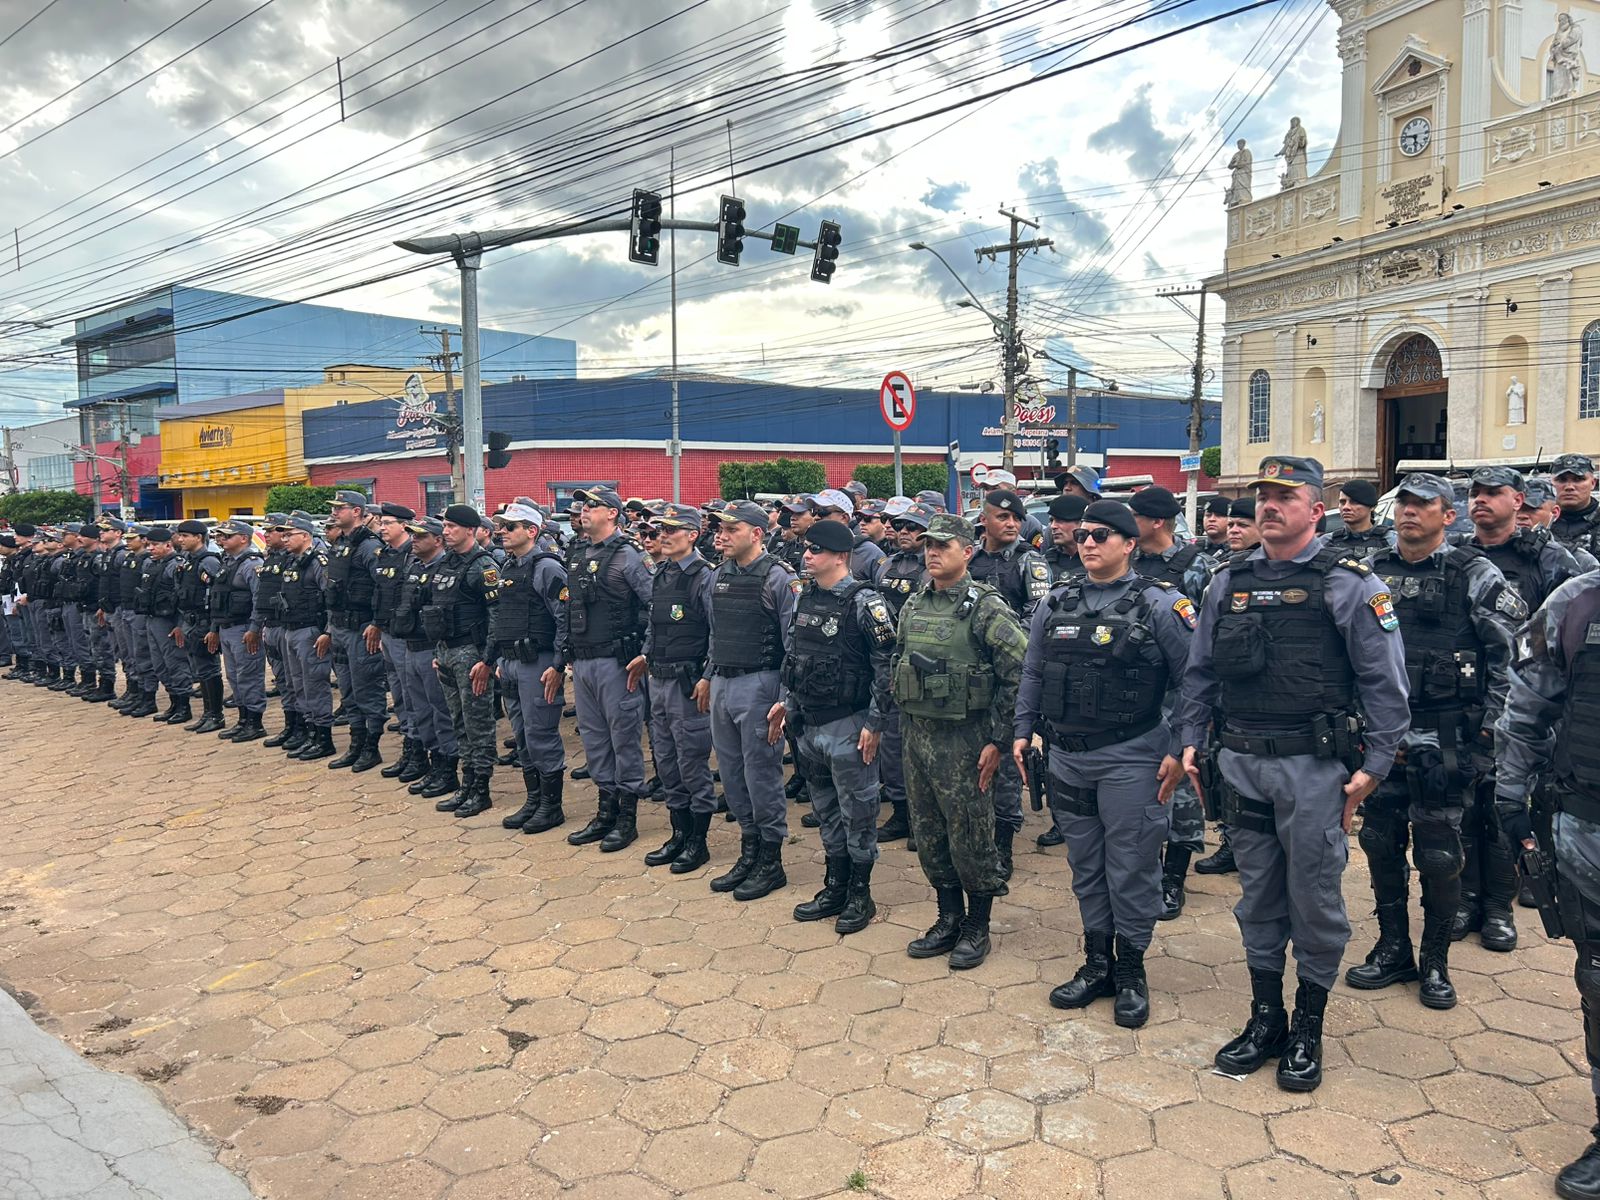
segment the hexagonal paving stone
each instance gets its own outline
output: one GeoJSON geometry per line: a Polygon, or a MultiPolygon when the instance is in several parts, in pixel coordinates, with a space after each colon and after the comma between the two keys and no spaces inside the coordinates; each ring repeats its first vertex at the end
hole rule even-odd
{"type": "Polygon", "coordinates": [[[520,1110],[546,1126],[551,1127],[599,1117],[613,1112],[626,1091],[626,1084],[605,1072],[589,1069],[581,1070],[548,1078],[534,1084],[521,1104],[520,1110]]]}
{"type": "MultiPolygon", "coordinates": [[[[1351,1067],[1326,1073],[1323,1084],[1315,1094],[1314,1105],[1362,1118],[1386,1123],[1420,1115],[1429,1110],[1429,1102],[1422,1088],[1408,1080],[1362,1067],[1351,1067]]],[[[1449,1080],[1450,1074],[1436,1078],[1449,1080]]]]}
{"type": "Polygon", "coordinates": [[[1094,1086],[1097,1093],[1149,1112],[1195,1100],[1194,1073],[1191,1069],[1137,1055],[1100,1064],[1094,1069],[1094,1086]]]}
{"type": "Polygon", "coordinates": [[[410,1109],[354,1119],[330,1145],[330,1150],[340,1158],[353,1163],[384,1163],[415,1156],[431,1143],[444,1124],[435,1114],[421,1109],[410,1109]]]}
{"type": "Polygon", "coordinates": [[[587,1177],[627,1171],[631,1169],[644,1143],[644,1135],[632,1126],[610,1116],[554,1128],[534,1150],[534,1163],[567,1183],[587,1177]]]}
{"type": "Polygon", "coordinates": [[[983,1162],[981,1184],[984,1194],[999,1200],[1038,1200],[1044,1196],[1055,1200],[1070,1200],[1074,1197],[1094,1197],[1099,1195],[1099,1170],[1094,1162],[1056,1147],[1040,1143],[1032,1143],[985,1154],[983,1162]]]}
{"type": "Polygon", "coordinates": [[[427,1106],[450,1120],[463,1120],[502,1112],[514,1106],[528,1088],[528,1081],[517,1072],[503,1068],[492,1068],[451,1078],[440,1084],[426,1099],[427,1106]]]}
{"type": "Polygon", "coordinates": [[[1448,1046],[1437,1039],[1386,1028],[1378,1028],[1357,1033],[1342,1039],[1342,1045],[1355,1065],[1410,1080],[1441,1074],[1456,1069],[1457,1063],[1448,1046]]]}
{"type": "Polygon", "coordinates": [[[970,1193],[977,1182],[977,1157],[948,1142],[919,1138],[912,1138],[878,1146],[868,1152],[864,1169],[869,1189],[893,1200],[945,1200],[970,1193]]]}
{"type": "Polygon", "coordinates": [[[685,1072],[658,1080],[636,1083],[629,1088],[625,1099],[616,1108],[617,1115],[653,1132],[708,1121],[724,1101],[724,1090],[720,1085],[697,1074],[685,1072]]]}
{"type": "Polygon", "coordinates": [[[1402,1152],[1411,1161],[1453,1177],[1480,1183],[1515,1170],[1519,1162],[1509,1135],[1442,1113],[1431,1114],[1393,1126],[1389,1132],[1402,1152]]]}
{"type": "Polygon", "coordinates": [[[700,1044],[708,1045],[754,1034],[761,1025],[762,1012],[750,1005],[731,999],[722,999],[681,1009],[672,1019],[670,1027],[672,1031],[700,1044]]]}
{"type": "Polygon", "coordinates": [[[1306,1165],[1278,1158],[1229,1171],[1225,1177],[1232,1200],[1281,1200],[1285,1197],[1293,1197],[1297,1200],[1352,1200],[1353,1194],[1349,1186],[1336,1176],[1306,1165]]]}
{"type": "Polygon", "coordinates": [[[1461,1066],[1467,1070],[1500,1077],[1515,1083],[1534,1084],[1563,1077],[1571,1070],[1560,1052],[1553,1047],[1500,1032],[1485,1032],[1455,1039],[1450,1046],[1461,1066]]]}
{"type": "Polygon", "coordinates": [[[947,1047],[934,1048],[901,1055],[891,1061],[886,1077],[887,1084],[933,1099],[940,1099],[977,1089],[984,1084],[984,1062],[976,1056],[947,1047]]]}
{"type": "Polygon", "coordinates": [[[778,1042],[795,1050],[821,1045],[844,1037],[852,1021],[848,1014],[832,1010],[821,1004],[808,1004],[767,1012],[763,1018],[759,1032],[762,1037],[778,1042]]]}
{"type": "Polygon", "coordinates": [[[1031,1140],[1034,1133],[1034,1107],[1029,1103],[1004,1093],[985,1089],[946,1098],[934,1106],[930,1130],[972,1150],[991,1150],[1031,1140]]]}
{"type": "Polygon", "coordinates": [[[768,1139],[815,1128],[819,1123],[826,1104],[825,1098],[818,1093],[785,1080],[741,1089],[732,1096],[723,1108],[722,1121],[760,1140],[768,1139]]]}
{"type": "Polygon", "coordinates": [[[1034,1103],[1047,1103],[1063,1099],[1087,1088],[1091,1081],[1090,1068],[1060,1052],[1038,1049],[1011,1055],[994,1060],[990,1065],[990,1085],[997,1090],[1015,1095],[1034,1103]]]}
{"type": "Polygon", "coordinates": [[[867,1048],[848,1041],[811,1048],[798,1053],[790,1075],[793,1080],[828,1097],[869,1087],[881,1081],[887,1068],[887,1057],[867,1048]]]}
{"type": "Polygon", "coordinates": [[[873,1145],[919,1133],[926,1127],[931,1103],[899,1088],[880,1086],[836,1097],[829,1105],[825,1121],[826,1128],[861,1145],[873,1145]]]}
{"type": "Polygon", "coordinates": [[[686,1039],[667,1032],[634,1039],[611,1046],[601,1059],[601,1068],[620,1078],[641,1079],[660,1078],[687,1069],[694,1060],[699,1047],[686,1039]]]}
{"type": "MultiPolygon", "coordinates": [[[[1460,1118],[1478,1125],[1509,1132],[1548,1120],[1549,1114],[1534,1093],[1526,1088],[1492,1077],[1463,1071],[1424,1081],[1423,1090],[1435,1109],[1447,1115],[1460,1118]]],[[[1592,1094],[1588,1117],[1593,1115],[1592,1094]]]]}
{"type": "Polygon", "coordinates": [[[622,1000],[594,1009],[582,1027],[585,1032],[607,1041],[619,1041],[651,1035],[665,1030],[673,1018],[673,1014],[667,1006],[656,1000],[642,997],[622,1000]]]}
{"type": "Polygon", "coordinates": [[[1144,1113],[1091,1091],[1064,1102],[1048,1104],[1041,1110],[1040,1123],[1042,1139],[1046,1142],[1102,1160],[1150,1148],[1154,1144],[1150,1118],[1144,1113]]]}
{"type": "Polygon", "coordinates": [[[800,1198],[833,1194],[839,1191],[857,1168],[863,1151],[849,1141],[824,1131],[810,1131],[759,1144],[748,1173],[749,1181],[780,1195],[800,1198]]]}
{"type": "Polygon", "coordinates": [[[426,1158],[450,1173],[459,1176],[525,1161],[531,1151],[539,1142],[541,1131],[534,1123],[503,1113],[480,1119],[452,1124],[445,1129],[426,1150],[426,1158]]]}
{"type": "Polygon", "coordinates": [[[987,1012],[973,1015],[953,1017],[946,1022],[942,1041],[946,1045],[991,1059],[1038,1048],[1041,1043],[1040,1033],[1035,1025],[1016,1017],[987,1012]]]}
{"type": "Polygon", "coordinates": [[[1384,1134],[1370,1122],[1337,1112],[1309,1109],[1268,1118],[1268,1125],[1273,1142],[1282,1150],[1324,1169],[1350,1174],[1367,1174],[1388,1167],[1398,1160],[1399,1154],[1384,1134]]]}
{"type": "Polygon", "coordinates": [[[1265,1120],[1217,1104],[1201,1101],[1161,1111],[1154,1115],[1155,1137],[1160,1148],[1219,1169],[1234,1167],[1269,1156],[1273,1150],[1267,1138],[1265,1120]]]}
{"type": "Polygon", "coordinates": [[[1105,1165],[1102,1172],[1106,1200],[1147,1200],[1152,1196],[1182,1196],[1189,1200],[1208,1200],[1225,1196],[1220,1173],[1199,1163],[1164,1150],[1155,1149],[1115,1159],[1105,1165]]]}
{"type": "Polygon", "coordinates": [[[858,1016],[850,1023],[849,1032],[851,1040],[889,1054],[895,1054],[932,1047],[939,1042],[943,1023],[938,1016],[894,1008],[858,1016]]]}
{"type": "Polygon", "coordinates": [[[718,1124],[701,1124],[692,1127],[672,1130],[656,1135],[639,1164],[641,1170],[677,1191],[733,1180],[740,1176],[753,1149],[753,1144],[737,1132],[718,1124]]]}

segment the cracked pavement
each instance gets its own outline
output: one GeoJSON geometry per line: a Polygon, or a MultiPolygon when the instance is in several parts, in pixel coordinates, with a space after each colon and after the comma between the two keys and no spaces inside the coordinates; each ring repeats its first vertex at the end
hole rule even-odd
{"type": "MultiPolygon", "coordinates": [[[[1070,1015],[1049,1008],[1047,991],[1077,968],[1080,929],[1062,851],[1035,852],[1040,817],[1030,814],[1010,895],[995,904],[995,951],[980,969],[952,976],[942,960],[909,960],[903,946],[933,920],[933,900],[905,843],[888,845],[873,879],[880,919],[851,938],[790,920],[790,907],[820,886],[822,850],[792,809],[787,890],[746,905],[707,890],[737,849],[733,825],[713,825],[713,869],[676,877],[639,861],[666,836],[666,811],[644,804],[639,842],[618,855],[500,829],[522,783],[513,771],[495,775],[496,809],[468,822],[442,816],[375,772],[359,776],[153,726],[38,689],[0,685],[8,730],[72,730],[74,752],[13,755],[0,842],[0,978],[37,998],[32,1016],[71,1046],[42,1100],[23,1102],[31,1060],[0,1057],[0,1127],[53,1104],[91,1182],[63,1194],[32,1140],[0,1136],[0,1196],[183,1197],[177,1179],[140,1174],[156,1154],[217,1167],[158,1107],[130,1124],[95,1099],[153,1088],[263,1200],[473,1200],[818,1197],[869,1194],[900,1200],[1071,1196],[1504,1200],[1552,1195],[1552,1173],[1586,1146],[1594,1117],[1567,943],[1545,943],[1533,913],[1518,910],[1522,949],[1498,956],[1469,941],[1451,953],[1461,1005],[1446,1014],[1421,1009],[1412,984],[1372,994],[1337,987],[1329,1007],[1325,1085],[1310,1097],[1279,1092],[1268,1070],[1241,1082],[1211,1073],[1210,1054],[1244,1022],[1250,989],[1231,909],[1235,879],[1194,878],[1185,914],[1160,926],[1148,961],[1153,1018],[1138,1032],[1116,1028],[1107,1003],[1070,1015]],[[70,1103],[47,1099],[64,1080],[85,1081],[70,1103]]],[[[1376,933],[1359,852],[1343,886],[1358,927],[1345,962],[1360,961],[1376,933]]],[[[569,830],[590,815],[593,788],[568,783],[569,830]]],[[[248,1195],[234,1180],[202,1195],[248,1195]]]]}

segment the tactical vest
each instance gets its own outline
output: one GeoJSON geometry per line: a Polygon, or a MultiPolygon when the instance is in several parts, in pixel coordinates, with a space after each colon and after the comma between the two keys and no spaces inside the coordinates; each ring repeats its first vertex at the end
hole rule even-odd
{"type": "Polygon", "coordinates": [[[276,610],[283,625],[290,630],[322,627],[325,621],[325,594],[320,582],[316,581],[310,569],[318,554],[314,548],[297,557],[290,554],[282,568],[280,593],[276,599],[276,610]]]}
{"type": "Polygon", "coordinates": [[[371,572],[357,565],[356,552],[364,542],[376,536],[369,529],[359,528],[343,536],[330,552],[326,572],[327,611],[349,627],[363,625],[372,619],[376,582],[371,572]]]}
{"type": "Polygon", "coordinates": [[[1266,579],[1255,572],[1261,561],[1238,555],[1230,564],[1228,584],[1214,628],[1213,668],[1221,683],[1220,704],[1229,726],[1256,734],[1298,734],[1306,732],[1313,717],[1351,712],[1354,707],[1356,681],[1345,641],[1329,613],[1326,600],[1327,576],[1346,561],[1341,553],[1325,547],[1282,579],[1266,579]]]}
{"type": "Polygon", "coordinates": [[[42,556],[40,563],[36,592],[32,599],[39,601],[46,607],[59,607],[63,601],[59,598],[62,587],[60,573],[65,564],[63,553],[42,556]]]}
{"type": "Polygon", "coordinates": [[[1181,546],[1167,559],[1158,554],[1136,553],[1132,566],[1139,575],[1154,582],[1169,584],[1187,593],[1185,581],[1189,570],[1201,552],[1198,543],[1190,542],[1181,546]]]}
{"type": "Polygon", "coordinates": [[[1363,559],[1382,552],[1389,548],[1387,536],[1388,527],[1375,526],[1359,533],[1343,528],[1329,535],[1328,542],[1330,546],[1339,550],[1352,558],[1363,559]]]}
{"type": "Polygon", "coordinates": [[[973,624],[975,610],[986,595],[999,595],[995,588],[970,580],[952,611],[932,613],[928,598],[937,593],[921,590],[905,603],[900,624],[902,636],[893,671],[893,694],[900,710],[907,715],[930,720],[960,721],[988,710],[993,704],[996,681],[992,666],[980,645],[973,624]]]}
{"type": "Polygon", "coordinates": [[[555,648],[557,629],[556,619],[545,599],[535,591],[534,578],[538,564],[543,561],[561,562],[557,555],[540,552],[531,555],[525,563],[512,558],[502,567],[497,602],[489,615],[491,640],[502,655],[529,662],[555,648]]]}
{"type": "Polygon", "coordinates": [[[480,559],[493,560],[484,549],[475,547],[464,555],[450,553],[432,569],[428,602],[421,610],[420,617],[425,636],[433,642],[456,646],[483,642],[487,637],[488,609],[484,600],[465,591],[461,584],[473,563],[480,559]]]}
{"type": "Polygon", "coordinates": [[[203,615],[209,612],[209,588],[221,566],[219,556],[210,550],[202,549],[191,554],[177,554],[178,610],[187,615],[203,615]]]}
{"type": "Polygon", "coordinates": [[[595,556],[581,555],[576,568],[569,572],[568,627],[569,639],[575,658],[632,657],[642,643],[641,608],[638,598],[623,578],[612,581],[612,568],[628,543],[623,538],[614,538],[595,556]]]}
{"type": "Polygon", "coordinates": [[[95,577],[89,554],[81,549],[68,553],[61,577],[64,587],[63,600],[80,605],[92,602],[95,591],[95,577]]]}
{"type": "Polygon", "coordinates": [[[713,569],[704,558],[695,557],[688,560],[680,570],[676,564],[663,566],[656,571],[653,581],[650,613],[651,635],[648,664],[652,677],[673,678],[686,669],[697,677],[704,671],[709,648],[710,626],[708,615],[700,611],[691,598],[698,574],[713,569]]]}
{"type": "Polygon", "coordinates": [[[162,619],[171,620],[177,617],[179,611],[178,590],[178,568],[184,557],[176,552],[159,561],[152,555],[149,564],[148,578],[141,578],[147,598],[147,615],[162,619]]]}
{"type": "Polygon", "coordinates": [[[147,617],[153,615],[152,609],[155,597],[155,576],[159,573],[161,565],[149,551],[144,551],[139,555],[132,606],[133,613],[147,617]]]}
{"type": "Polygon", "coordinates": [[[876,586],[886,600],[892,615],[897,618],[907,599],[921,587],[925,568],[922,556],[916,551],[900,551],[889,558],[876,586]]]}
{"type": "Polygon", "coordinates": [[[987,584],[999,593],[1019,616],[1025,610],[1029,598],[1026,584],[1023,580],[1020,565],[1027,544],[1019,539],[1008,558],[979,549],[970,562],[970,573],[973,581],[987,584]]]}
{"type": "Polygon", "coordinates": [[[796,608],[790,648],[783,665],[781,677],[809,723],[823,724],[869,707],[874,673],[856,613],[856,596],[871,585],[857,580],[841,593],[808,582],[802,589],[796,608]]]}
{"type": "Polygon", "coordinates": [[[261,559],[255,550],[247,550],[237,557],[225,559],[213,579],[209,594],[209,610],[214,623],[221,627],[229,626],[248,621],[253,610],[253,598],[248,581],[239,574],[244,561],[261,559]]]}
{"type": "Polygon", "coordinates": [[[410,556],[409,545],[397,549],[385,543],[378,550],[374,572],[375,576],[373,597],[372,620],[385,629],[390,629],[395,613],[408,560],[410,556]]]}
{"type": "Polygon", "coordinates": [[[1551,532],[1555,539],[1569,548],[1578,547],[1593,554],[1600,545],[1600,505],[1591,500],[1591,506],[1580,520],[1571,522],[1567,520],[1564,512],[1559,514],[1551,527],[1551,532]]]}
{"type": "MultiPolygon", "coordinates": [[[[408,559],[390,632],[406,640],[408,650],[423,650],[427,644],[420,620],[421,609],[429,602],[431,572],[432,568],[414,555],[408,559]]],[[[440,564],[443,560],[442,556],[432,561],[440,564]]]]}
{"type": "Polygon", "coordinates": [[[130,612],[134,611],[134,603],[142,560],[147,556],[147,551],[132,552],[122,548],[115,575],[115,586],[116,590],[115,607],[130,612]]]}
{"type": "Polygon", "coordinates": [[[1537,610],[1543,603],[1551,589],[1546,587],[1539,561],[1543,547],[1550,541],[1549,531],[1542,529],[1518,530],[1508,541],[1495,546],[1486,546],[1475,541],[1471,544],[1495,565],[1525,601],[1530,612],[1537,610]]]}
{"type": "Polygon", "coordinates": [[[1170,682],[1166,662],[1152,633],[1151,609],[1142,592],[1147,582],[1136,576],[1125,593],[1102,611],[1085,607],[1085,582],[1076,579],[1056,589],[1048,601],[1049,612],[1044,629],[1041,712],[1064,739],[1103,738],[1102,745],[1109,745],[1148,733],[1161,721],[1163,700],[1170,682]]]}
{"type": "Polygon", "coordinates": [[[120,545],[110,549],[97,549],[92,556],[92,567],[95,579],[95,596],[93,602],[98,609],[109,613],[117,607],[119,595],[120,564],[127,551],[120,545]]]}
{"type": "Polygon", "coordinates": [[[294,559],[286,550],[276,549],[266,555],[257,571],[256,611],[260,614],[264,628],[280,626],[282,622],[277,601],[283,590],[283,571],[294,559]]]}
{"type": "Polygon", "coordinates": [[[1392,548],[1374,557],[1373,568],[1388,588],[1400,625],[1413,715],[1457,711],[1480,704],[1487,693],[1484,649],[1471,618],[1472,610],[1467,565],[1485,555],[1479,547],[1455,546],[1441,556],[1432,556],[1420,563],[1408,563],[1392,548]]]}
{"type": "Polygon", "coordinates": [[[774,569],[782,569],[770,556],[762,554],[748,572],[719,568],[713,587],[712,605],[711,662],[720,675],[734,675],[778,669],[784,658],[781,633],[774,615],[767,612],[763,600],[766,581],[774,569]]]}
{"type": "Polygon", "coordinates": [[[1053,582],[1057,583],[1069,578],[1086,574],[1086,569],[1080,557],[1053,546],[1044,552],[1045,560],[1051,571],[1053,582]]]}
{"type": "Polygon", "coordinates": [[[1560,643],[1567,649],[1566,687],[1560,728],[1570,735],[1555,738],[1554,767],[1560,781],[1593,802],[1600,803],[1600,739],[1592,736],[1600,716],[1600,603],[1600,595],[1591,589],[1576,597],[1563,615],[1560,643]]]}

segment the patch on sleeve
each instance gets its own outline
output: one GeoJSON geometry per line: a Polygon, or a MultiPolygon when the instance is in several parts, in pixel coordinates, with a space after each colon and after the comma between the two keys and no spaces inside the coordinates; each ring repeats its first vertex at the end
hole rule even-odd
{"type": "Polygon", "coordinates": [[[1030,571],[1033,578],[1037,580],[1049,581],[1050,575],[1048,564],[1041,559],[1035,559],[1030,566],[1030,571]]]}
{"type": "Polygon", "coordinates": [[[564,603],[568,601],[570,596],[568,587],[564,585],[559,590],[558,600],[564,603]]]}
{"type": "Polygon", "coordinates": [[[1393,605],[1391,595],[1387,592],[1381,592],[1372,596],[1367,602],[1374,612],[1380,628],[1387,632],[1395,632],[1399,627],[1399,622],[1393,605]]]}
{"type": "Polygon", "coordinates": [[[1503,587],[1495,600],[1495,609],[1509,618],[1519,622],[1527,619],[1529,612],[1526,603],[1520,594],[1512,587],[1503,587]]]}
{"type": "Polygon", "coordinates": [[[799,577],[790,582],[789,586],[792,593],[796,596],[800,596],[803,586],[803,581],[799,577]]]}
{"type": "Polygon", "coordinates": [[[1186,597],[1181,597],[1173,602],[1173,611],[1189,630],[1193,631],[1197,625],[1197,617],[1195,607],[1191,600],[1186,597]]]}
{"type": "Polygon", "coordinates": [[[486,565],[482,571],[483,584],[486,589],[496,589],[499,585],[499,579],[497,567],[486,565]]]}

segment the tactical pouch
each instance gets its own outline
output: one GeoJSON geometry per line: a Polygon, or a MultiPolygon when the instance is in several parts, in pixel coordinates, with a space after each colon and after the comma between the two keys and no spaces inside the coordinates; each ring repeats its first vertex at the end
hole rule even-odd
{"type": "Polygon", "coordinates": [[[1042,664],[1041,713],[1045,718],[1055,721],[1061,720],[1068,714],[1065,702],[1070,674],[1068,663],[1047,661],[1042,664]]]}
{"type": "Polygon", "coordinates": [[[1408,752],[1405,773],[1406,782],[1411,802],[1425,809],[1440,809],[1459,805],[1462,800],[1453,784],[1457,783],[1446,765],[1444,755],[1437,749],[1418,749],[1408,752]]]}
{"type": "Polygon", "coordinates": [[[1219,789],[1221,793],[1221,804],[1227,823],[1231,826],[1259,833],[1272,834],[1276,832],[1274,808],[1270,801],[1256,799],[1242,794],[1222,780],[1219,773],[1219,789]]]}
{"type": "Polygon", "coordinates": [[[1065,811],[1073,815],[1090,817],[1098,816],[1099,810],[1098,806],[1097,789],[1093,787],[1076,787],[1062,784],[1053,791],[1052,799],[1065,811]]]}
{"type": "Polygon", "coordinates": [[[1269,660],[1269,633],[1263,620],[1258,614],[1248,614],[1220,623],[1214,642],[1213,669],[1219,679],[1242,680],[1255,678],[1265,671],[1269,660]]]}
{"type": "Polygon", "coordinates": [[[434,642],[443,641],[448,636],[446,631],[449,623],[445,611],[439,606],[430,605],[424,607],[419,614],[423,631],[427,638],[434,642]]]}

